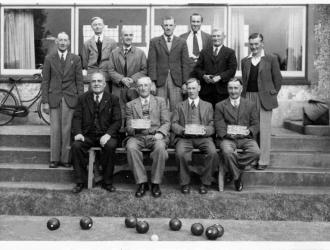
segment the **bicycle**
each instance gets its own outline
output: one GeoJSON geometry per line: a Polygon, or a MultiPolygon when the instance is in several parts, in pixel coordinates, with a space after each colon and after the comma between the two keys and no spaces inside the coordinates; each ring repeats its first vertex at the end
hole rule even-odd
{"type": "MultiPolygon", "coordinates": [[[[11,85],[10,90],[4,89],[0,89],[0,126],[6,125],[10,122],[16,117],[24,117],[28,115],[31,107],[37,102],[37,109],[33,112],[38,113],[40,119],[42,119],[45,123],[49,125],[50,121],[49,114],[44,113],[41,106],[41,87],[36,96],[32,97],[33,98],[27,100],[23,100],[19,91],[17,84],[21,82],[22,77],[17,78],[9,77],[8,81],[11,85]],[[16,91],[17,97],[13,94],[14,90],[16,91]],[[25,103],[30,103],[28,106],[22,105],[25,103]]],[[[41,79],[41,75],[38,74],[33,75],[34,79],[41,79]]]]}

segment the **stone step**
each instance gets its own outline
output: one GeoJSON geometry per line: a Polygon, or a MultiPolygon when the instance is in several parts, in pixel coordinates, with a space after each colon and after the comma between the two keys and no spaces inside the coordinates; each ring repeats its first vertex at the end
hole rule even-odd
{"type": "Polygon", "coordinates": [[[284,128],[300,133],[308,135],[326,136],[330,136],[330,126],[324,125],[308,125],[304,126],[302,121],[285,120],[283,123],[284,128]]]}
{"type": "MultiPolygon", "coordinates": [[[[301,168],[297,167],[283,167],[279,168],[273,167],[269,167],[265,170],[261,171],[253,170],[246,171],[243,176],[243,181],[246,186],[257,186],[261,185],[277,187],[282,186],[309,186],[330,187],[330,168],[324,168],[316,169],[312,167],[301,168]]],[[[45,164],[0,164],[0,182],[33,182],[56,183],[74,183],[74,173],[72,168],[61,168],[51,169],[45,164]]],[[[134,184],[134,178],[132,173],[126,165],[122,167],[123,171],[117,172],[114,178],[114,183],[119,183],[134,184]]],[[[164,175],[163,182],[165,184],[169,184],[178,185],[179,181],[178,177],[178,173],[174,167],[170,168],[167,167],[164,175]]],[[[198,183],[198,177],[194,176],[192,180],[193,183],[198,183]]],[[[234,187],[231,186],[226,188],[232,189],[234,187]]]]}

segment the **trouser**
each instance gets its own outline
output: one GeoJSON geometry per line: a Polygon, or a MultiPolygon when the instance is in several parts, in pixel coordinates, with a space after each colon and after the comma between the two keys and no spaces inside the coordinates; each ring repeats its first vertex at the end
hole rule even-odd
{"type": "Polygon", "coordinates": [[[50,161],[60,161],[64,163],[69,163],[69,149],[71,137],[71,125],[74,112],[74,109],[71,109],[66,103],[65,99],[62,98],[58,107],[50,109],[50,134],[51,154],[50,161]]]}
{"type": "Polygon", "coordinates": [[[269,165],[270,161],[271,138],[271,126],[272,114],[272,110],[269,111],[264,109],[260,102],[259,96],[258,92],[247,92],[246,97],[249,100],[255,103],[257,108],[257,111],[259,115],[260,127],[259,138],[259,144],[261,152],[260,158],[259,161],[259,165],[269,165]]]}
{"type": "MultiPolygon", "coordinates": [[[[88,150],[92,147],[100,147],[100,137],[94,136],[85,136],[85,141],[74,141],[71,147],[72,161],[76,176],[76,183],[87,183],[87,171],[86,167],[88,163],[88,155],[89,157],[88,150]]],[[[100,161],[103,169],[103,183],[107,185],[112,184],[113,180],[114,163],[115,157],[115,152],[117,145],[117,139],[111,137],[102,149],[100,157],[100,161]]]]}
{"type": "Polygon", "coordinates": [[[127,158],[129,166],[132,168],[136,183],[139,184],[144,183],[148,181],[145,167],[143,163],[143,154],[141,150],[144,148],[152,149],[150,156],[152,158],[151,177],[151,182],[155,184],[160,184],[162,180],[163,174],[165,167],[165,163],[168,158],[168,154],[166,149],[168,142],[168,138],[159,140],[155,139],[153,135],[137,135],[128,139],[126,147],[127,149],[127,158]]]}
{"type": "Polygon", "coordinates": [[[169,108],[170,112],[173,112],[175,108],[176,105],[183,100],[182,93],[182,89],[174,84],[172,77],[169,70],[168,75],[164,86],[160,87],[157,88],[157,96],[159,96],[165,98],[166,102],[167,103],[169,102],[169,106],[168,103],[167,105],[169,108]]]}
{"type": "Polygon", "coordinates": [[[194,148],[199,149],[204,156],[204,165],[201,174],[201,182],[205,185],[210,185],[212,181],[212,174],[214,169],[216,169],[219,164],[219,157],[212,139],[211,136],[207,138],[180,138],[176,144],[176,157],[180,167],[180,185],[188,185],[190,182],[190,173],[192,169],[191,162],[192,164],[192,152],[194,148]]]}
{"type": "Polygon", "coordinates": [[[225,165],[232,174],[233,174],[234,180],[237,180],[244,169],[247,166],[259,158],[260,154],[260,151],[256,141],[252,139],[245,138],[243,139],[239,139],[233,140],[223,139],[220,143],[221,152],[225,165]],[[236,149],[242,149],[244,152],[237,152],[236,149]]]}

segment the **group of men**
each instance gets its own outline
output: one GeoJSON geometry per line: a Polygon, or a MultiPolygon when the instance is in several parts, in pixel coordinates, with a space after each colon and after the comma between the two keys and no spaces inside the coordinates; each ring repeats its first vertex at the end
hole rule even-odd
{"type": "Polygon", "coordinates": [[[110,192],[116,191],[113,185],[113,174],[115,162],[115,150],[120,141],[120,133],[125,132],[126,137],[124,141],[127,151],[127,161],[133,172],[138,187],[135,196],[142,197],[151,188],[151,192],[154,197],[162,196],[160,187],[166,162],[168,157],[167,148],[171,140],[176,150],[176,158],[179,165],[181,192],[185,194],[190,193],[190,174],[192,170],[192,150],[198,148],[204,156],[204,164],[199,172],[201,182],[198,193],[205,194],[212,181],[212,175],[220,167],[227,168],[226,183],[233,179],[237,192],[243,189],[242,174],[245,167],[255,163],[257,169],[264,169],[269,163],[270,137],[272,109],[277,107],[277,95],[281,86],[281,73],[275,56],[263,52],[263,36],[256,32],[249,37],[251,54],[242,60],[242,81],[234,78],[237,67],[235,51],[223,45],[225,37],[224,32],[214,28],[211,35],[201,31],[203,19],[201,15],[195,13],[190,16],[191,30],[180,37],[174,36],[175,22],[174,17],[165,17],[162,22],[163,35],[151,39],[149,45],[148,60],[142,50],[132,45],[133,32],[126,28],[121,29],[121,43],[118,47],[114,41],[104,35],[104,23],[101,17],[93,17],[90,23],[95,35],[85,43],[80,57],[69,52],[69,36],[65,33],[59,33],[56,41],[58,52],[46,56],[43,72],[42,92],[43,96],[43,109],[50,112],[51,124],[51,154],[50,167],[55,168],[59,166],[69,167],[72,162],[76,175],[76,185],[72,191],[79,194],[86,186],[87,176],[88,148],[101,145],[100,161],[103,171],[102,187],[110,192]],[[151,187],[149,185],[145,167],[143,163],[143,151],[146,147],[151,150],[150,156],[153,161],[151,168],[151,187]],[[90,82],[89,90],[83,94],[83,74],[87,74],[90,82]],[[260,150],[256,140],[260,128],[260,150]],[[69,151],[72,133],[73,139],[70,161],[69,151]],[[215,141],[219,142],[220,154],[216,151],[215,141]]]}

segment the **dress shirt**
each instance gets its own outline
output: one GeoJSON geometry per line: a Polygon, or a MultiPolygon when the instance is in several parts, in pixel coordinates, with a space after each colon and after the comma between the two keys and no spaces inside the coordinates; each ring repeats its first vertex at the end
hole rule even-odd
{"type": "Polygon", "coordinates": [[[215,46],[213,46],[213,54],[215,50],[215,48],[219,49],[217,50],[217,54],[218,56],[219,52],[221,49],[223,45],[223,44],[217,47],[215,46]]]}
{"type": "MultiPolygon", "coordinates": [[[[193,57],[193,58],[197,57],[193,54],[193,41],[194,33],[195,32],[191,31],[188,36],[187,39],[187,45],[188,49],[189,57],[193,57]]],[[[199,50],[200,52],[203,48],[203,45],[201,31],[200,29],[196,34],[199,50]]]]}
{"type": "MultiPolygon", "coordinates": [[[[103,92],[102,92],[98,94],[99,97],[99,101],[98,99],[99,103],[100,103],[102,99],[103,95],[103,92]]],[[[96,101],[96,95],[97,95],[95,92],[93,96],[94,96],[94,101],[96,101]]]]}
{"type": "Polygon", "coordinates": [[[233,107],[238,107],[240,103],[240,97],[236,98],[238,99],[231,99],[230,97],[230,101],[233,107]]]}
{"type": "Polygon", "coordinates": [[[150,94],[148,97],[144,98],[140,96],[141,104],[144,105],[145,105],[145,102],[146,100],[149,105],[150,101],[150,94]]]}
{"type": "Polygon", "coordinates": [[[248,57],[248,58],[252,58],[251,61],[251,62],[255,67],[260,61],[262,56],[263,58],[265,55],[264,51],[262,48],[260,55],[254,56],[253,56],[251,52],[249,56],[248,57]]]}
{"type": "Polygon", "coordinates": [[[194,99],[188,98],[189,106],[190,104],[190,107],[193,100],[196,107],[197,107],[199,103],[199,99],[201,98],[198,97],[194,99]]]}
{"type": "Polygon", "coordinates": [[[63,53],[64,60],[66,60],[66,58],[68,51],[66,50],[63,52],[62,52],[59,50],[58,49],[58,53],[60,60],[62,56],[63,53]]]}
{"type": "Polygon", "coordinates": [[[98,37],[100,37],[100,41],[103,42],[103,41],[104,36],[103,33],[99,35],[94,35],[95,42],[97,43],[98,41],[98,37]]]}
{"type": "Polygon", "coordinates": [[[125,55],[125,50],[127,50],[127,53],[130,51],[132,46],[127,47],[123,46],[123,51],[125,55]]]}
{"type": "MultiPolygon", "coordinates": [[[[163,35],[166,42],[167,43],[169,43],[167,39],[168,39],[168,36],[164,35],[163,35]]],[[[171,40],[170,43],[174,42],[173,41],[173,39],[174,35],[172,35],[170,36],[171,40]]]]}

